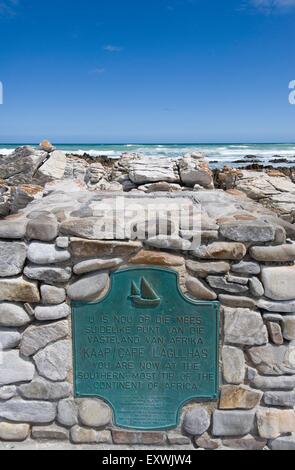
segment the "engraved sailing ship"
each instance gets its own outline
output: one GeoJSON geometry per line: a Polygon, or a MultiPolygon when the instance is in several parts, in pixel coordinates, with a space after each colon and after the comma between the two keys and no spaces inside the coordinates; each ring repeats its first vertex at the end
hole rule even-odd
{"type": "Polygon", "coordinates": [[[161,304],[161,300],[150,284],[147,281],[143,276],[140,283],[140,288],[133,280],[131,287],[131,295],[130,297],[135,306],[140,307],[149,307],[151,308],[156,307],[161,304]]]}

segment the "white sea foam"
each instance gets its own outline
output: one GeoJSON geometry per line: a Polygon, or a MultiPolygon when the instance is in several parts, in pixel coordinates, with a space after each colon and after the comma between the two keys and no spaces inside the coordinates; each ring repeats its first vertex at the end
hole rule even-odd
{"type": "Polygon", "coordinates": [[[0,155],[4,155],[6,156],[11,154],[12,152],[13,154],[14,149],[2,148],[0,148],[0,155]]]}

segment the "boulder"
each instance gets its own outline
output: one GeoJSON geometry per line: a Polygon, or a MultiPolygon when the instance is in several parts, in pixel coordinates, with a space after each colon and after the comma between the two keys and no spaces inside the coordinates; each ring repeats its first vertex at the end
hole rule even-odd
{"type": "Polygon", "coordinates": [[[79,417],[82,424],[89,427],[94,428],[102,428],[109,424],[112,418],[112,414],[110,408],[103,401],[94,399],[85,399],[80,402],[79,408],[79,417]]]}
{"type": "Polygon", "coordinates": [[[279,438],[281,434],[294,433],[295,431],[295,410],[282,410],[267,408],[261,408],[257,413],[257,423],[259,435],[263,438],[268,439],[274,439],[279,438]]]}
{"type": "Polygon", "coordinates": [[[37,242],[32,242],[29,246],[27,256],[30,261],[35,264],[40,265],[48,265],[60,263],[67,261],[71,258],[71,254],[66,250],[60,249],[53,245],[45,243],[37,242]]]}
{"type": "Polygon", "coordinates": [[[115,258],[113,259],[94,259],[80,262],[74,266],[73,270],[76,275],[86,274],[92,272],[103,270],[107,270],[116,268],[122,264],[124,263],[123,259],[119,258],[115,258]]]}
{"type": "Polygon", "coordinates": [[[293,290],[295,283],[295,266],[286,266],[282,267],[264,267],[262,270],[262,274],[261,278],[264,286],[265,292],[265,296],[272,300],[281,301],[286,301],[293,300],[295,296],[293,290]]]}
{"type": "Polygon", "coordinates": [[[40,167],[35,176],[35,179],[43,184],[44,184],[53,180],[61,180],[64,175],[66,167],[66,156],[63,152],[55,150],[51,153],[49,157],[41,167],[40,167]]]}
{"type": "Polygon", "coordinates": [[[11,212],[16,213],[22,209],[26,208],[29,204],[35,201],[42,199],[44,190],[42,186],[30,184],[22,184],[12,188],[11,195],[11,212]]]}
{"type": "Polygon", "coordinates": [[[65,338],[69,332],[68,321],[59,321],[61,322],[52,323],[47,325],[35,326],[28,327],[23,334],[20,347],[20,351],[22,355],[27,357],[36,354],[39,350],[43,348],[49,344],[65,338]]]}
{"type": "Polygon", "coordinates": [[[248,286],[239,284],[234,282],[229,282],[227,278],[223,277],[215,276],[207,276],[207,281],[212,288],[233,294],[244,294],[248,293],[249,289],[248,286]]]}
{"type": "Polygon", "coordinates": [[[102,292],[106,287],[108,282],[109,278],[108,274],[104,273],[99,273],[95,272],[94,274],[87,275],[76,281],[71,284],[67,291],[68,297],[72,300],[76,300],[80,301],[83,300],[90,301],[96,299],[102,292]]]}
{"type": "Polygon", "coordinates": [[[18,346],[19,343],[21,338],[21,334],[18,330],[9,328],[1,328],[0,326],[0,351],[5,350],[12,349],[18,346]]]}
{"type": "Polygon", "coordinates": [[[291,375],[295,374],[295,345],[291,342],[289,346],[276,346],[269,344],[265,346],[252,348],[248,350],[249,357],[252,362],[260,373],[264,375],[274,376],[287,375],[291,375]]]}
{"type": "Polygon", "coordinates": [[[65,301],[66,297],[66,293],[64,288],[60,288],[48,285],[42,285],[40,289],[41,293],[42,303],[45,305],[57,305],[61,304],[65,301]]]}
{"type": "Polygon", "coordinates": [[[148,183],[163,182],[175,183],[179,183],[180,180],[178,170],[177,162],[175,159],[167,158],[154,158],[156,157],[148,158],[144,157],[142,158],[136,159],[130,162],[129,169],[129,179],[134,183],[138,185],[143,185],[148,183]]]}
{"type": "Polygon", "coordinates": [[[210,189],[214,188],[213,178],[213,174],[209,166],[209,165],[201,154],[193,154],[183,157],[179,162],[179,167],[180,177],[183,184],[188,187],[195,187],[197,184],[203,188],[210,189]]]}
{"type": "Polygon", "coordinates": [[[253,262],[241,261],[240,263],[234,264],[231,266],[231,270],[236,273],[240,274],[251,275],[256,275],[260,274],[261,270],[260,265],[257,263],[253,262]]]}
{"type": "Polygon", "coordinates": [[[13,351],[2,352],[2,360],[0,364],[0,386],[13,384],[23,382],[30,382],[33,378],[35,371],[34,365],[30,362],[21,358],[18,350],[11,350],[13,351]]]}
{"type": "Polygon", "coordinates": [[[63,400],[58,403],[58,409],[57,420],[60,424],[64,426],[69,427],[75,426],[78,422],[78,407],[74,400],[72,398],[68,398],[68,399],[63,400]]]}
{"type": "Polygon", "coordinates": [[[40,300],[40,296],[38,288],[37,283],[28,281],[23,277],[17,277],[13,278],[0,279],[0,301],[5,301],[34,303],[38,303],[40,300]]]}
{"type": "Polygon", "coordinates": [[[273,246],[257,246],[250,248],[250,253],[252,258],[260,262],[291,262],[295,261],[295,244],[285,244],[287,245],[273,246]]]}
{"type": "Polygon", "coordinates": [[[263,393],[252,389],[243,385],[235,386],[237,385],[226,385],[221,387],[221,395],[220,399],[219,408],[224,410],[241,409],[250,410],[254,408],[259,405],[263,395],[263,393]]]}
{"type": "Polygon", "coordinates": [[[13,422],[23,422],[37,424],[46,424],[54,421],[56,414],[56,404],[43,401],[26,401],[19,399],[12,399],[12,400],[5,402],[0,403],[0,418],[6,419],[13,422]]]}
{"type": "Polygon", "coordinates": [[[271,312],[286,314],[284,313],[291,313],[289,314],[295,313],[295,301],[290,301],[276,302],[264,299],[259,299],[257,302],[257,307],[263,310],[265,310],[271,312]]]}
{"type": "Polygon", "coordinates": [[[198,277],[205,278],[209,275],[214,275],[227,274],[230,270],[230,264],[224,261],[216,262],[200,262],[189,260],[186,263],[186,265],[187,269],[197,275],[198,277]]]}
{"type": "Polygon", "coordinates": [[[52,214],[41,214],[28,222],[26,233],[26,237],[30,240],[35,240],[47,242],[52,241],[57,237],[58,233],[58,223],[56,217],[52,214]]]}
{"type": "Polygon", "coordinates": [[[228,223],[220,226],[220,234],[225,238],[234,241],[238,242],[253,243],[261,243],[270,242],[275,239],[276,231],[274,226],[269,224],[253,221],[255,222],[246,222],[240,221],[233,223],[228,223]]]}
{"type": "Polygon", "coordinates": [[[58,441],[65,441],[69,439],[69,432],[65,429],[61,427],[54,424],[50,426],[43,426],[39,427],[35,426],[32,429],[32,438],[37,440],[58,441]]]}
{"type": "Polygon", "coordinates": [[[100,258],[106,257],[108,256],[116,258],[119,257],[126,258],[131,256],[135,254],[142,248],[142,244],[138,242],[131,242],[109,241],[91,241],[79,239],[71,239],[70,248],[72,255],[75,259],[100,258]]]}
{"type": "Polygon", "coordinates": [[[25,440],[29,435],[30,430],[30,426],[27,424],[15,424],[3,422],[1,423],[0,424],[0,441],[13,442],[21,442],[25,440]]]}
{"type": "Polygon", "coordinates": [[[268,343],[268,334],[267,329],[263,322],[261,315],[257,312],[246,309],[236,309],[224,308],[224,314],[225,322],[224,326],[225,338],[225,342],[231,344],[237,344],[247,346],[262,345],[268,343]]]}
{"type": "Polygon", "coordinates": [[[230,384],[234,384],[238,385],[244,382],[246,370],[246,364],[244,354],[242,350],[235,347],[229,346],[224,346],[222,352],[223,376],[226,382],[230,384]]]}
{"type": "Polygon", "coordinates": [[[24,384],[19,387],[19,392],[22,398],[30,400],[39,400],[52,401],[64,399],[69,397],[71,393],[72,386],[67,382],[59,382],[55,383],[46,380],[41,377],[36,377],[38,378],[34,378],[32,382],[28,384],[24,384]]]}
{"type": "Polygon", "coordinates": [[[183,422],[183,428],[184,432],[192,436],[200,436],[203,434],[209,429],[211,420],[207,410],[204,408],[198,407],[196,406],[186,412],[183,422]]]}
{"type": "Polygon", "coordinates": [[[221,436],[244,436],[250,433],[254,427],[255,415],[255,411],[222,411],[216,410],[213,415],[213,435],[218,437],[221,436]]]}
{"type": "Polygon", "coordinates": [[[70,267],[64,268],[55,267],[51,266],[38,266],[30,264],[24,268],[24,272],[25,276],[32,279],[45,282],[49,284],[64,283],[69,281],[72,275],[72,271],[70,267]]]}
{"type": "Polygon", "coordinates": [[[27,251],[26,245],[24,243],[14,242],[6,242],[0,241],[0,277],[3,278],[8,277],[15,276],[21,273],[26,259],[27,251]]]}
{"type": "Polygon", "coordinates": [[[37,320],[42,321],[50,321],[63,319],[68,317],[69,316],[71,311],[69,306],[65,303],[62,304],[54,306],[39,306],[35,308],[35,316],[37,320]]]}
{"type": "Polygon", "coordinates": [[[213,291],[203,282],[193,277],[189,276],[186,280],[186,287],[189,293],[193,295],[196,299],[201,300],[212,301],[217,299],[217,294],[213,291]]]}
{"type": "Polygon", "coordinates": [[[283,320],[283,336],[286,340],[291,341],[295,341],[295,315],[291,316],[285,316],[283,320]]]}
{"type": "Polygon", "coordinates": [[[21,305],[17,304],[4,302],[0,302],[0,327],[21,327],[25,326],[31,322],[31,319],[27,312],[23,309],[21,305]]]}
{"type": "Polygon", "coordinates": [[[71,351],[71,345],[69,341],[63,340],[48,346],[44,349],[38,352],[34,357],[34,361],[38,370],[39,374],[43,377],[52,381],[64,381],[67,377],[72,362],[71,351]]]}
{"type": "Polygon", "coordinates": [[[161,266],[174,267],[183,266],[185,260],[181,256],[177,256],[169,253],[155,251],[149,250],[141,250],[138,254],[131,258],[128,262],[133,265],[157,265],[161,266]]]}
{"type": "Polygon", "coordinates": [[[0,238],[5,239],[12,239],[17,240],[22,239],[25,237],[28,220],[22,217],[15,218],[15,216],[11,216],[11,217],[4,220],[1,220],[0,229],[0,238]]]}
{"type": "Polygon", "coordinates": [[[193,256],[203,259],[231,260],[241,260],[246,254],[246,246],[240,243],[221,242],[217,242],[210,245],[201,247],[193,253],[193,256]]]}

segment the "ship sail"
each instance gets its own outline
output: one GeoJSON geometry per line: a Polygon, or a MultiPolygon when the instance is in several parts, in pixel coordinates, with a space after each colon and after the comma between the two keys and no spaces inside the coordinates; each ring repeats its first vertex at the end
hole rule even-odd
{"type": "Polygon", "coordinates": [[[140,289],[133,280],[131,284],[131,295],[130,297],[135,305],[135,306],[140,307],[154,307],[158,306],[161,302],[161,300],[154,290],[145,278],[141,278],[140,289]]]}
{"type": "Polygon", "coordinates": [[[140,291],[135,282],[133,280],[131,288],[131,296],[140,296],[140,291]]]}
{"type": "Polygon", "coordinates": [[[148,283],[145,278],[142,278],[141,283],[141,295],[143,299],[147,299],[152,300],[158,299],[158,297],[156,293],[148,283]]]}

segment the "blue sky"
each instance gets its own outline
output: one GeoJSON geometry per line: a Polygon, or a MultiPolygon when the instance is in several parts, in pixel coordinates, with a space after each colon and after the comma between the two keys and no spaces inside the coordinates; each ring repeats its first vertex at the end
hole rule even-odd
{"type": "Polygon", "coordinates": [[[56,143],[77,142],[224,142],[295,141],[295,107],[288,103],[288,83],[295,78],[294,44],[295,28],[295,0],[63,0],[0,0],[0,79],[4,88],[4,104],[0,106],[0,142],[36,142],[43,138],[48,138],[56,143]]]}

